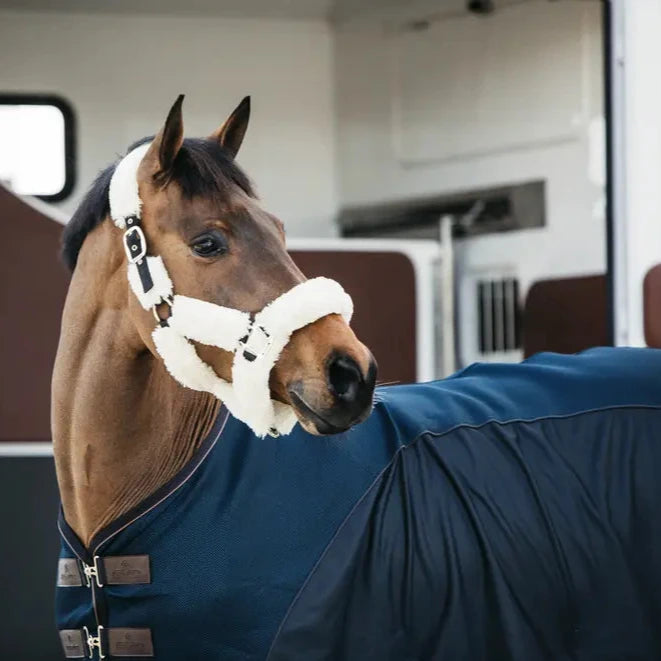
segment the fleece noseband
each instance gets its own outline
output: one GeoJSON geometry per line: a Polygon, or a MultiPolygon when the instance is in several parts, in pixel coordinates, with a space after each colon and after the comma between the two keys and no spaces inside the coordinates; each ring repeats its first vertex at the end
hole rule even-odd
{"type": "Polygon", "coordinates": [[[328,278],[316,278],[299,284],[281,295],[255,314],[176,294],[162,257],[149,255],[146,238],[141,225],[141,201],[138,187],[137,170],[150,145],[144,144],[133,150],[119,162],[111,180],[109,194],[111,216],[116,226],[124,230],[124,245],[128,261],[128,281],[133,292],[144,309],[153,310],[157,323],[152,335],[156,348],[170,374],[185,387],[210,393],[220,399],[234,416],[247,424],[258,436],[288,434],[297,421],[291,406],[271,399],[269,384],[270,372],[293,332],[329,314],[340,314],[349,323],[353,310],[352,300],[338,283],[328,278]],[[191,340],[233,352],[232,383],[220,378],[211,367],[200,359],[191,340]],[[156,309],[163,304],[169,306],[169,316],[162,318],[156,309]]]}

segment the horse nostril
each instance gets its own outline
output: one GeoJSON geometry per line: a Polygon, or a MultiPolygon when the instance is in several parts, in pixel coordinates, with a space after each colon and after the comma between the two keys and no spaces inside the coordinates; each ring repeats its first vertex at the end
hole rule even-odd
{"type": "Polygon", "coordinates": [[[328,365],[328,382],[330,389],[336,397],[344,401],[349,402],[354,401],[358,394],[360,386],[363,382],[363,378],[359,367],[355,361],[347,355],[340,354],[331,359],[328,365]]]}

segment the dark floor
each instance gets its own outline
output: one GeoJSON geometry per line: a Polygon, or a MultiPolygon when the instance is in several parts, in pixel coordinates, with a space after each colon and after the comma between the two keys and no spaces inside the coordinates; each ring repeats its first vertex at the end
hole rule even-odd
{"type": "Polygon", "coordinates": [[[54,661],[63,658],[55,627],[53,606],[55,577],[59,545],[56,523],[58,506],[58,496],[52,457],[0,457],[0,520],[6,521],[0,536],[0,660],[5,661],[54,661]]]}

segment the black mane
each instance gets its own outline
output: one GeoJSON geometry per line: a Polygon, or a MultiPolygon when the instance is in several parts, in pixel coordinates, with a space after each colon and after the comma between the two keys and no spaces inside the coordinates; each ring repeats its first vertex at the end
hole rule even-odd
{"type": "MultiPolygon", "coordinates": [[[[255,196],[249,179],[237,165],[217,143],[207,139],[186,138],[176,158],[171,171],[168,175],[168,181],[175,181],[180,187],[183,195],[189,199],[200,196],[216,196],[220,194],[227,194],[234,184],[249,194],[255,196]]],[[[117,161],[105,169],[99,174],[64,230],[63,234],[61,255],[64,261],[71,270],[75,268],[79,252],[88,233],[104,220],[109,213],[109,186],[117,161]]],[[[153,138],[149,137],[130,145],[128,152],[153,138]]]]}

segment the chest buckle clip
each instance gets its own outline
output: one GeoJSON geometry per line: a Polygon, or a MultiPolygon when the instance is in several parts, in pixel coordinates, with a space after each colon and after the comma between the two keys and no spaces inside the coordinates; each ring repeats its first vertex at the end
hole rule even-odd
{"type": "Polygon", "coordinates": [[[85,626],[83,627],[85,634],[87,644],[89,651],[90,658],[94,659],[94,651],[97,647],[99,651],[99,659],[107,658],[103,652],[102,643],[102,632],[104,628],[102,625],[99,625],[97,629],[96,636],[91,635],[89,629],[85,626]]]}
{"type": "Polygon", "coordinates": [[[100,579],[99,566],[98,562],[99,560],[99,556],[95,555],[93,559],[93,565],[89,565],[84,562],[82,563],[87,587],[91,587],[92,576],[93,577],[98,587],[101,588],[104,586],[100,579]]]}

